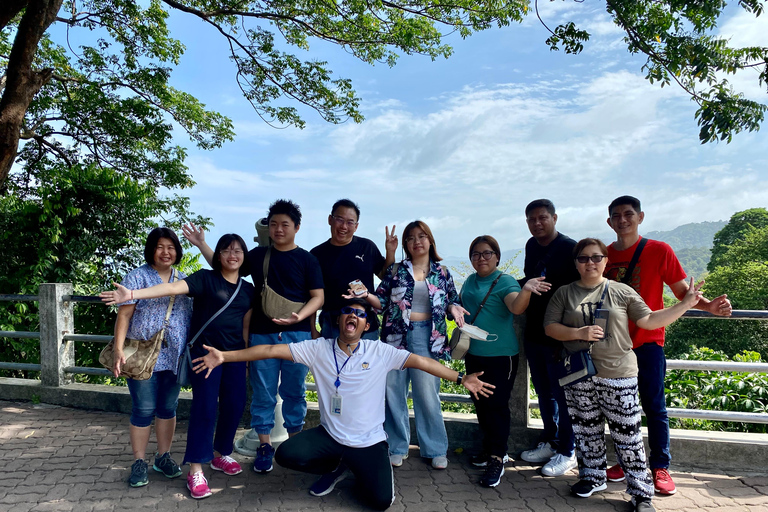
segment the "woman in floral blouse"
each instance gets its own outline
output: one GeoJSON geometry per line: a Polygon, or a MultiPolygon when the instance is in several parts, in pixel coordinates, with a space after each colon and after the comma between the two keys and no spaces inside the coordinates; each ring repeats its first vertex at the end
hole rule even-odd
{"type": "MultiPolygon", "coordinates": [[[[449,359],[446,329],[446,317],[455,318],[458,324],[463,325],[463,317],[466,312],[459,303],[458,295],[449,271],[440,265],[432,232],[423,221],[413,221],[403,231],[405,259],[389,268],[375,294],[368,294],[367,299],[370,304],[383,312],[381,340],[400,349],[406,349],[418,355],[439,359],[449,359]]],[[[389,372],[387,382],[385,428],[388,438],[391,464],[397,467],[407,458],[410,435],[407,401],[408,385],[411,384],[416,426],[421,456],[432,459],[432,466],[437,469],[446,469],[448,443],[440,405],[439,393],[440,379],[419,370],[407,369],[389,372]]]]}
{"type": "MultiPolygon", "coordinates": [[[[133,487],[148,485],[148,465],[145,460],[151,425],[154,418],[157,441],[157,451],[152,468],[169,478],[176,478],[183,473],[169,453],[176,426],[176,411],[180,387],[175,380],[178,359],[186,344],[192,309],[192,299],[179,295],[175,300],[165,333],[162,348],[150,379],[144,380],[126,379],[132,400],[132,411],[130,419],[130,438],[134,459],[128,484],[133,487]]],[[[122,283],[130,291],[159,284],[179,281],[187,276],[171,267],[182,260],[182,248],[177,236],[170,228],[160,227],[149,232],[144,251],[145,264],[127,274],[122,283]]],[[[125,338],[148,340],[162,328],[170,298],[164,297],[155,299],[129,300],[119,306],[114,332],[114,376],[118,378],[125,361],[124,346],[125,338]]]]}

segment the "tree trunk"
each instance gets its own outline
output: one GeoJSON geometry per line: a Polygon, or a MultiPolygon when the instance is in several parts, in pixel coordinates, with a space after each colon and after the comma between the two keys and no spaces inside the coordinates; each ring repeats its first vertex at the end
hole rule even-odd
{"type": "Polygon", "coordinates": [[[8,62],[6,74],[6,84],[0,102],[0,191],[3,187],[17,154],[21,128],[23,124],[25,113],[35,95],[50,79],[53,73],[53,69],[34,70],[32,66],[37,48],[46,30],[53,22],[61,6],[63,0],[30,0],[20,22],[8,62]]]}

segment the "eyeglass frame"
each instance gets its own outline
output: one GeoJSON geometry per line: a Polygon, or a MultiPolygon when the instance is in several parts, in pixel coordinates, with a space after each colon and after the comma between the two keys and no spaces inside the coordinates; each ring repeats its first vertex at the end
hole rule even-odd
{"type": "Polygon", "coordinates": [[[496,252],[492,250],[488,250],[480,252],[474,250],[470,256],[470,261],[480,261],[481,257],[485,260],[491,260],[492,256],[496,255],[496,252]]]}
{"type": "Polygon", "coordinates": [[[429,236],[425,233],[421,234],[417,236],[413,235],[410,235],[403,240],[407,244],[411,243],[416,241],[417,237],[419,241],[429,240],[429,236]]]}
{"type": "Polygon", "coordinates": [[[330,216],[334,221],[337,224],[341,225],[345,225],[350,228],[353,227],[357,226],[359,222],[358,221],[354,221],[338,216],[333,215],[331,214],[330,216]]]}

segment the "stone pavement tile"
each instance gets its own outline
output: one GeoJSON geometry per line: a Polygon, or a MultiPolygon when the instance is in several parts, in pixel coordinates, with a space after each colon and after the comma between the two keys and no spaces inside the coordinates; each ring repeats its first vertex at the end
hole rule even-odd
{"type": "Polygon", "coordinates": [[[763,510],[768,510],[768,496],[760,495],[748,497],[738,497],[734,498],[735,502],[740,505],[745,505],[749,507],[761,508],[763,510]]]}
{"type": "Polygon", "coordinates": [[[65,512],[69,511],[74,510],[76,504],[65,500],[55,500],[53,501],[47,501],[39,504],[31,509],[30,508],[30,512],[65,512]]]}

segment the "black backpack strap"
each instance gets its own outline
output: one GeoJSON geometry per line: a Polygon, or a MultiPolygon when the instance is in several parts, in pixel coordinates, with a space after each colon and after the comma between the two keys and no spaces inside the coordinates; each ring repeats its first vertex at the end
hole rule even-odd
{"type": "Polygon", "coordinates": [[[625,274],[620,281],[621,282],[629,285],[631,278],[633,272],[635,268],[641,254],[647,242],[647,238],[642,238],[639,243],[635,251],[625,274]]]}

